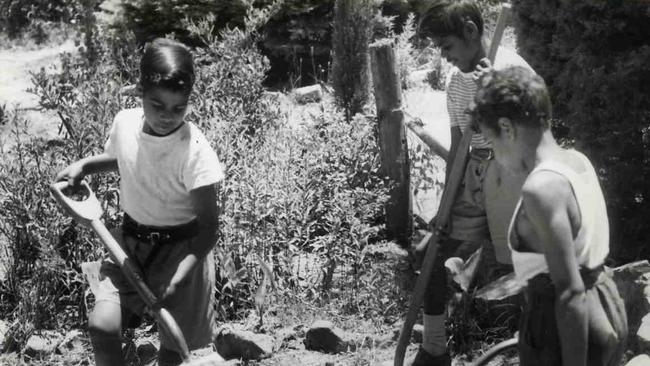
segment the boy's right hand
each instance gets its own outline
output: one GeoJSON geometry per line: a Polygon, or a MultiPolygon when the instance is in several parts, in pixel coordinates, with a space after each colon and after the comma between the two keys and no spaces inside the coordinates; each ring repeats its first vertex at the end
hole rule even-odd
{"type": "Polygon", "coordinates": [[[72,187],[78,187],[80,182],[85,176],[83,163],[78,161],[71,164],[56,175],[55,181],[68,181],[68,185],[72,187]]]}

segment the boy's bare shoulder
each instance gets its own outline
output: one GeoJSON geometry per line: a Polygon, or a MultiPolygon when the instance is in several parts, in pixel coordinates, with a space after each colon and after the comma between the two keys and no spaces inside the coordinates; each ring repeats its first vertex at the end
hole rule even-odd
{"type": "Polygon", "coordinates": [[[548,170],[541,170],[530,175],[526,180],[522,188],[522,197],[525,202],[529,203],[536,204],[540,207],[553,207],[573,196],[573,193],[571,185],[567,178],[556,172],[548,170]]]}

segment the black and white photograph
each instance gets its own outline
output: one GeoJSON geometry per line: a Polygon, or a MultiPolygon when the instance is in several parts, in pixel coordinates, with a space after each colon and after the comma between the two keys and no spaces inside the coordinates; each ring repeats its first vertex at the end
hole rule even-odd
{"type": "Polygon", "coordinates": [[[0,0],[0,365],[83,366],[650,366],[650,0],[0,0]]]}

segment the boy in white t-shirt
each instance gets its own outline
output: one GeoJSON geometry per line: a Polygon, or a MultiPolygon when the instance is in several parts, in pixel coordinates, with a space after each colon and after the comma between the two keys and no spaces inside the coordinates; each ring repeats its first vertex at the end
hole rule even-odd
{"type": "MultiPolygon", "coordinates": [[[[218,157],[200,130],[194,125],[183,121],[194,80],[194,71],[192,57],[188,49],[180,43],[165,39],[156,39],[146,46],[140,65],[141,79],[138,85],[143,99],[143,107],[120,111],[115,118],[103,154],[82,159],[72,164],[58,174],[56,180],[69,180],[71,185],[77,185],[85,175],[118,170],[121,178],[120,191],[124,219],[122,227],[112,231],[131,259],[140,265],[148,284],[179,324],[191,350],[210,345],[214,320],[214,296],[215,268],[211,252],[216,241],[219,209],[217,205],[217,184],[225,177],[218,157]]],[[[106,258],[101,267],[99,288],[94,309],[89,317],[89,329],[97,365],[123,365],[124,361],[121,355],[121,337],[123,325],[142,314],[145,305],[116,264],[106,258]]],[[[161,328],[159,365],[177,365],[181,363],[180,355],[166,333],[161,328]]]]}

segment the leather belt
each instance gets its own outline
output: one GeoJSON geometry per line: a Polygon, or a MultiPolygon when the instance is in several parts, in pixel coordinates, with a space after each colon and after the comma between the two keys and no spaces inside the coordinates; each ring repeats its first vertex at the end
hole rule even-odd
{"type": "Polygon", "coordinates": [[[494,154],[492,149],[490,148],[472,148],[470,151],[470,156],[480,160],[490,160],[494,158],[494,154]]]}
{"type": "Polygon", "coordinates": [[[197,235],[199,230],[197,221],[193,220],[185,224],[174,226],[166,226],[162,227],[143,225],[138,223],[125,213],[124,215],[122,227],[124,233],[137,239],[138,241],[153,244],[161,244],[180,241],[191,238],[197,235]]]}

